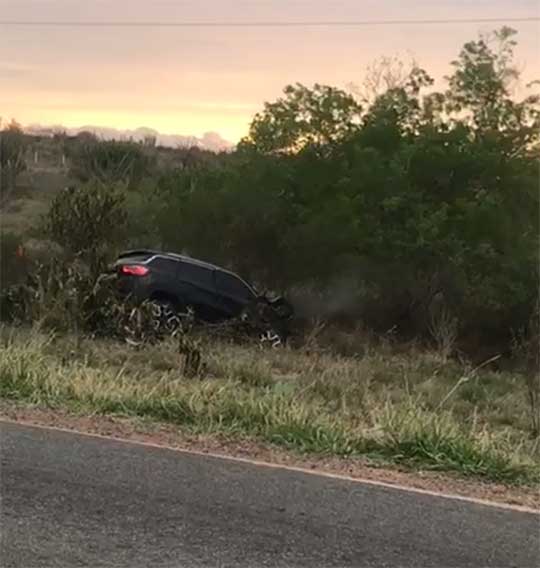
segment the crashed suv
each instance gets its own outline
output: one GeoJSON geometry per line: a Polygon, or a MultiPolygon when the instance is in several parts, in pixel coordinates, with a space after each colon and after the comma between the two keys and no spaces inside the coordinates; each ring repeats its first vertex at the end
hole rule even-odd
{"type": "Polygon", "coordinates": [[[272,299],[257,293],[254,288],[237,275],[220,267],[182,255],[149,250],[132,250],[120,254],[112,269],[116,273],[118,290],[123,297],[129,297],[138,302],[149,301],[159,307],[161,316],[165,315],[168,321],[173,327],[181,316],[191,312],[199,320],[213,323],[243,317],[256,312],[261,315],[266,325],[283,337],[286,333],[284,323],[293,317],[293,308],[286,300],[280,297],[272,299]]]}

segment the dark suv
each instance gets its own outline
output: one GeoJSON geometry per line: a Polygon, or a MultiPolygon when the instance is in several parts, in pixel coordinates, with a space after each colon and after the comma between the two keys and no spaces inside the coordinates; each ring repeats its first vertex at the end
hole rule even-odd
{"type": "Polygon", "coordinates": [[[138,302],[149,300],[179,313],[184,313],[190,307],[198,319],[209,322],[217,322],[241,316],[248,309],[255,306],[260,306],[273,320],[283,322],[291,318],[293,314],[292,306],[282,298],[271,299],[258,295],[255,289],[234,273],[214,265],[181,255],[148,250],[133,250],[120,254],[114,266],[117,275],[118,289],[123,296],[129,296],[138,302]]]}

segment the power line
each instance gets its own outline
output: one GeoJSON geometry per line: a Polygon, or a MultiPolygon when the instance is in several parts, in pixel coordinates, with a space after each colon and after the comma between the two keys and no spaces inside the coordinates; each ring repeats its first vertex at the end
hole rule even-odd
{"type": "Polygon", "coordinates": [[[9,27],[121,27],[126,28],[130,27],[137,28],[147,27],[174,28],[215,28],[266,27],[270,28],[283,27],[297,28],[302,27],[358,27],[381,26],[432,25],[476,24],[513,23],[527,23],[540,22],[540,17],[536,16],[529,17],[446,19],[402,20],[362,20],[340,21],[248,21],[244,22],[238,21],[225,22],[221,21],[194,21],[190,22],[176,21],[152,21],[148,22],[140,21],[40,21],[18,20],[0,20],[0,26],[9,27]]]}

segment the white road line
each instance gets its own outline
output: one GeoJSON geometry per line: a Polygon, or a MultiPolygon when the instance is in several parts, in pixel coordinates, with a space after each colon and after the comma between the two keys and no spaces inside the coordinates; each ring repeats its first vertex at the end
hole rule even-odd
{"type": "Polygon", "coordinates": [[[386,488],[401,491],[436,497],[514,511],[540,515],[540,510],[524,506],[501,503],[472,497],[417,488],[405,485],[333,473],[253,459],[190,449],[116,437],[62,427],[45,425],[24,421],[13,420],[0,417],[0,423],[29,427],[39,429],[56,431],[69,434],[139,446],[154,448],[197,456],[234,462],[268,468],[279,469],[321,477],[386,488]]]}

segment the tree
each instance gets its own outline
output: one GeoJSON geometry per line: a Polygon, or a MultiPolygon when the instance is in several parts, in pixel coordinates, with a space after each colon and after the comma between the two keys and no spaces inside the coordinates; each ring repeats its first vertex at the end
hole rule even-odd
{"type": "Polygon", "coordinates": [[[458,116],[457,120],[466,120],[478,135],[484,136],[494,131],[503,137],[510,136],[510,145],[523,149],[530,145],[538,136],[540,124],[540,96],[532,95],[519,102],[514,101],[510,95],[512,86],[519,77],[519,72],[513,62],[513,51],[516,44],[514,38],[516,31],[508,27],[502,29],[478,40],[466,43],[461,51],[458,59],[452,62],[455,71],[448,79],[449,84],[446,111],[458,116]]]}
{"type": "Polygon", "coordinates": [[[311,89],[299,83],[285,87],[283,97],[272,103],[266,103],[263,112],[256,114],[251,124],[248,137],[241,142],[241,146],[254,148],[261,153],[294,153],[309,145],[323,146],[338,142],[356,130],[360,122],[361,108],[352,95],[333,87],[316,84],[311,89]]]}
{"type": "Polygon", "coordinates": [[[351,84],[351,91],[355,93],[363,104],[370,105],[380,96],[392,90],[399,89],[405,87],[412,73],[418,66],[414,59],[406,62],[397,57],[382,56],[368,65],[365,71],[363,79],[360,85],[351,84]]]}

